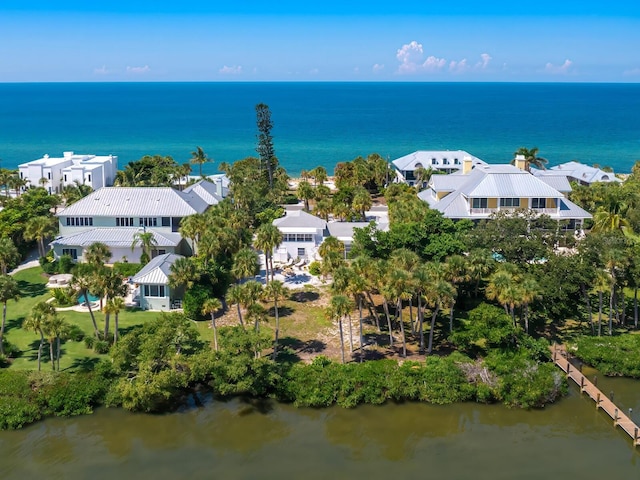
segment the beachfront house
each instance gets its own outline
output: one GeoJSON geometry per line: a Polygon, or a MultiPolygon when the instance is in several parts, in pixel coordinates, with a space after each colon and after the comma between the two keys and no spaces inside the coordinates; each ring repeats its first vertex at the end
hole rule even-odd
{"type": "Polygon", "coordinates": [[[138,299],[140,308],[144,310],[153,310],[166,311],[179,308],[182,308],[182,300],[185,289],[174,289],[169,286],[169,277],[171,273],[171,267],[177,259],[185,257],[171,253],[167,253],[155,257],[140,270],[131,280],[137,286],[133,297],[138,299]]]}
{"type": "Polygon", "coordinates": [[[432,207],[442,212],[445,217],[453,219],[464,219],[479,220],[488,218],[494,213],[502,211],[512,211],[520,209],[529,209],[537,213],[546,215],[555,220],[566,220],[570,228],[580,229],[584,220],[591,218],[590,214],[567,199],[566,194],[571,190],[566,179],[550,178],[548,183],[528,172],[525,167],[524,157],[515,160],[516,165],[504,164],[488,164],[471,166],[471,159],[465,159],[467,167],[458,172],[447,175],[435,175],[430,179],[427,189],[417,195],[432,207]]]}
{"type": "Polygon", "coordinates": [[[51,157],[45,154],[42,158],[19,165],[18,170],[20,178],[27,181],[25,188],[42,186],[50,193],[60,193],[64,186],[78,184],[87,185],[94,190],[104,187],[113,185],[118,167],[118,157],[113,155],[101,156],[82,154],[76,154],[71,151],[63,152],[63,157],[51,157]]]}
{"type": "Polygon", "coordinates": [[[212,205],[217,204],[221,199],[214,190],[215,184],[202,180],[188,189],[179,191],[169,187],[106,187],[97,190],[75,203],[57,213],[59,221],[59,235],[51,244],[56,257],[66,254],[79,261],[83,261],[84,250],[93,243],[102,242],[110,248],[112,254],[111,261],[124,261],[139,262],[142,249],[140,233],[152,233],[154,241],[151,257],[168,253],[174,253],[188,256],[192,254],[191,246],[179,233],[180,222],[183,218],[198,213],[202,213],[212,205]],[[135,241],[137,244],[132,250],[135,241]]]}
{"type": "Polygon", "coordinates": [[[599,168],[587,165],[575,161],[571,161],[558,165],[554,166],[546,170],[531,169],[532,173],[543,180],[547,177],[552,176],[564,176],[570,181],[576,182],[582,185],[590,185],[597,182],[622,182],[622,180],[616,177],[613,171],[605,171],[599,168]]]}
{"type": "Polygon", "coordinates": [[[464,166],[463,159],[467,158],[471,159],[472,166],[486,164],[484,161],[472,155],[465,151],[460,150],[452,151],[447,150],[445,151],[417,151],[394,160],[392,162],[396,170],[397,180],[408,184],[413,187],[416,182],[416,170],[421,169],[430,170],[448,174],[462,170],[464,166]]]}
{"type": "Polygon", "coordinates": [[[303,211],[301,206],[288,207],[284,216],[273,221],[273,225],[277,226],[283,236],[283,241],[276,249],[274,253],[274,260],[284,263],[290,259],[310,261],[316,257],[318,248],[327,234],[327,221],[303,211]]]}

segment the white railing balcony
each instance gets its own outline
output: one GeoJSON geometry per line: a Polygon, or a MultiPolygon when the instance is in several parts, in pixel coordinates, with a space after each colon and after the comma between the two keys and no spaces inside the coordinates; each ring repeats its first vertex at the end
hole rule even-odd
{"type": "Polygon", "coordinates": [[[471,214],[490,214],[498,211],[498,209],[496,208],[471,208],[470,211],[471,214]]]}
{"type": "Polygon", "coordinates": [[[546,214],[550,215],[557,214],[558,212],[558,208],[532,208],[533,211],[539,214],[546,214]]]}

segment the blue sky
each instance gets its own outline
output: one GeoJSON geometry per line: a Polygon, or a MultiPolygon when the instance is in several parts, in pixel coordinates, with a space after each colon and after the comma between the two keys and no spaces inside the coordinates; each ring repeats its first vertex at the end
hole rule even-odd
{"type": "Polygon", "coordinates": [[[640,82],[640,3],[631,0],[606,2],[561,0],[479,2],[474,0],[436,1],[375,2],[358,0],[292,1],[242,1],[82,0],[1,0],[0,5],[0,82],[82,81],[493,81],[640,82]]]}

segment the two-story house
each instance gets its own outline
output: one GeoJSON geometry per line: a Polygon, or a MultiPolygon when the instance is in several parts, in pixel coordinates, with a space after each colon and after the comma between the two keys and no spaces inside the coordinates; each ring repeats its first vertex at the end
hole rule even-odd
{"type": "Polygon", "coordinates": [[[59,235],[51,244],[56,257],[66,254],[79,261],[83,261],[84,250],[90,245],[97,242],[105,243],[111,251],[113,262],[126,260],[138,263],[143,248],[139,239],[139,233],[152,233],[154,242],[152,256],[170,253],[174,253],[188,256],[192,254],[190,244],[183,239],[179,232],[180,223],[183,218],[198,213],[202,213],[210,206],[219,202],[219,198],[215,192],[215,185],[203,179],[202,184],[181,192],[169,187],[107,187],[96,190],[84,198],[57,213],[59,221],[59,235]]]}
{"type": "Polygon", "coordinates": [[[495,212],[529,209],[540,214],[545,214],[555,220],[568,220],[571,228],[580,228],[584,220],[591,218],[590,214],[567,199],[565,195],[571,190],[566,178],[550,177],[552,185],[533,175],[525,169],[524,158],[516,158],[516,165],[502,164],[473,165],[471,158],[465,158],[462,171],[446,175],[436,175],[432,177],[426,189],[417,195],[433,208],[441,211],[446,218],[479,220],[487,218],[495,212]]]}
{"type": "Polygon", "coordinates": [[[463,158],[471,158],[473,165],[482,165],[486,164],[483,160],[471,155],[465,151],[460,150],[452,151],[417,151],[394,160],[392,163],[397,170],[397,179],[412,186],[416,183],[416,171],[420,168],[427,170],[429,169],[447,174],[461,170],[463,167],[463,158]]]}

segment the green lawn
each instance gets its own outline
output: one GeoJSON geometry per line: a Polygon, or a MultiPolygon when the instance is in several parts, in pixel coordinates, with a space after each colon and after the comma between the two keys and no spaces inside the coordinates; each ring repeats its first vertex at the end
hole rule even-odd
{"type": "MultiPolygon", "coordinates": [[[[22,323],[36,303],[51,298],[50,294],[45,287],[47,280],[40,267],[36,267],[18,272],[13,276],[18,282],[22,294],[19,302],[10,302],[7,307],[7,317],[5,339],[18,348],[20,352],[12,361],[10,368],[19,369],[37,369],[37,354],[39,343],[39,335],[22,329],[22,323]]],[[[79,342],[68,340],[62,343],[60,364],[61,370],[75,369],[89,366],[101,357],[86,347],[83,341],[79,342]]],[[[119,317],[120,333],[124,333],[132,327],[157,317],[159,313],[134,310],[128,310],[120,313],[119,317]]],[[[89,314],[84,312],[68,311],[62,311],[58,314],[72,325],[76,325],[89,335],[93,334],[92,322],[89,314]]],[[[48,357],[48,343],[43,352],[43,370],[51,369],[48,357]]],[[[99,328],[104,328],[104,314],[100,312],[94,312],[99,328]]],[[[206,325],[198,325],[198,329],[206,339],[211,335],[206,325]]],[[[114,331],[113,316],[111,316],[111,330],[114,331]]]]}

